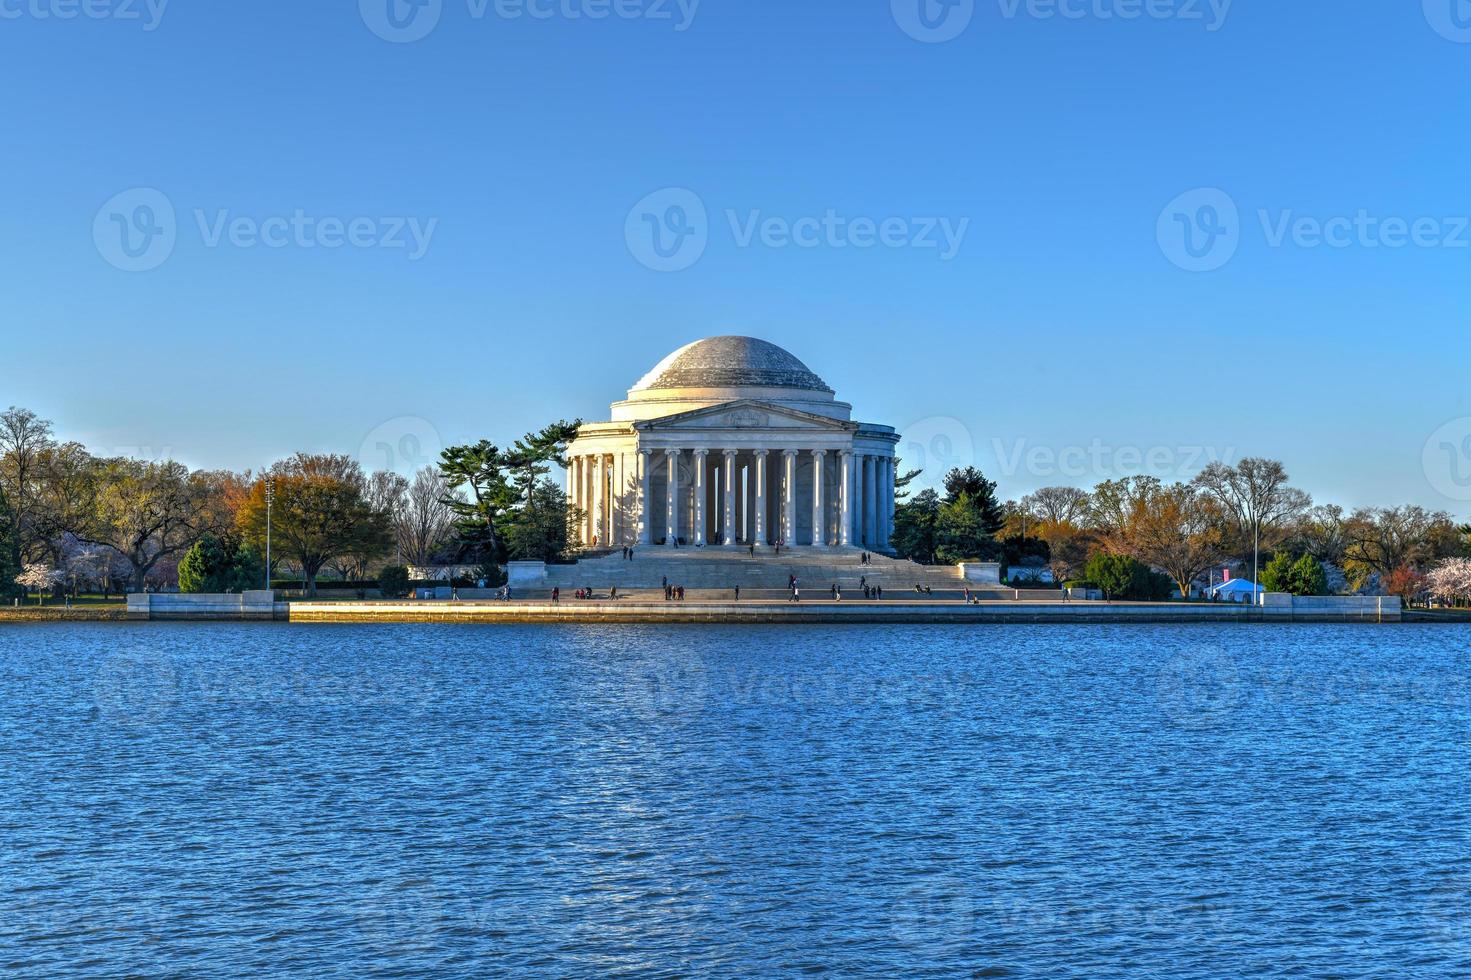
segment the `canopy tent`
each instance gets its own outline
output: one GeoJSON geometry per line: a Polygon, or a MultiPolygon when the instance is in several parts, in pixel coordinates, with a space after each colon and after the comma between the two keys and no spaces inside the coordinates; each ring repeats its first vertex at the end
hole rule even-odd
{"type": "Polygon", "coordinates": [[[1263,587],[1245,579],[1234,579],[1221,585],[1216,586],[1211,589],[1212,598],[1228,601],[1241,602],[1252,602],[1254,596],[1262,594],[1266,591],[1263,587]]]}

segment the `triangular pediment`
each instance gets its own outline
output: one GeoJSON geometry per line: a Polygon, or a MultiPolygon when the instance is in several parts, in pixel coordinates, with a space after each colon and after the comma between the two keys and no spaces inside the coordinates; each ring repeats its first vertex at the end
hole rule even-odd
{"type": "Polygon", "coordinates": [[[859,427],[855,424],[758,400],[743,399],[651,420],[636,422],[635,427],[642,431],[697,430],[778,430],[838,432],[854,432],[859,427]]]}

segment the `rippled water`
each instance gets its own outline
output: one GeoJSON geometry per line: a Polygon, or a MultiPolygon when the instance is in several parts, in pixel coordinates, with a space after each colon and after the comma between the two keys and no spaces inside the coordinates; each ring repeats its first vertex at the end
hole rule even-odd
{"type": "Polygon", "coordinates": [[[618,627],[315,627],[155,624],[0,627],[0,973],[9,976],[771,976],[1302,977],[1447,976],[1471,972],[1471,630],[1457,627],[618,627]]]}

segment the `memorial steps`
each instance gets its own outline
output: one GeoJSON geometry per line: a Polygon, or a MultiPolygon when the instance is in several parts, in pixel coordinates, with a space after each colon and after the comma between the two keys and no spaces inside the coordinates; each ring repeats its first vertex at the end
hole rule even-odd
{"type": "MultiPolygon", "coordinates": [[[[581,561],[574,565],[547,566],[547,588],[560,587],[564,592],[586,587],[601,591],[615,586],[621,589],[660,588],[666,576],[671,584],[699,590],[731,589],[738,585],[744,590],[784,590],[790,577],[795,575],[803,591],[820,592],[836,584],[843,592],[861,594],[860,580],[866,579],[868,585],[879,586],[896,597],[924,585],[938,591],[960,591],[966,585],[958,568],[951,566],[929,566],[873,554],[869,565],[862,564],[860,549],[784,549],[778,557],[770,547],[758,548],[754,559],[747,548],[728,547],[680,548],[653,546],[635,549],[632,561],[624,559],[619,551],[581,561]]],[[[1011,592],[991,587],[996,592],[1011,592]]]]}

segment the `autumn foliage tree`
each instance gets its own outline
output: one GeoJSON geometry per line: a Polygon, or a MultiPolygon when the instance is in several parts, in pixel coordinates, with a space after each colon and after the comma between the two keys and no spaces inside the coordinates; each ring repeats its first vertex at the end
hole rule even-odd
{"type": "MultiPolygon", "coordinates": [[[[267,473],[274,479],[275,501],[271,513],[272,548],[289,557],[301,568],[308,595],[316,595],[317,576],[329,562],[346,555],[385,555],[392,545],[389,516],[368,500],[367,481],[359,464],[347,456],[298,454],[273,466],[267,473]]],[[[256,480],[236,519],[242,537],[258,552],[265,553],[267,513],[265,477],[256,480]]]]}

